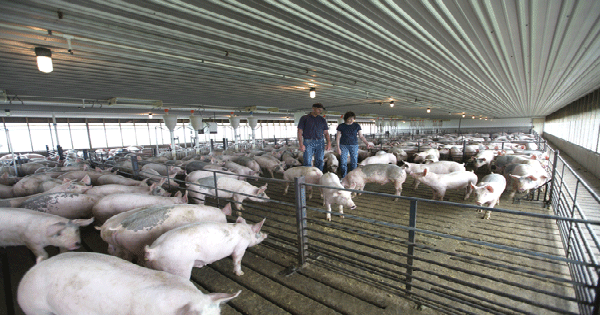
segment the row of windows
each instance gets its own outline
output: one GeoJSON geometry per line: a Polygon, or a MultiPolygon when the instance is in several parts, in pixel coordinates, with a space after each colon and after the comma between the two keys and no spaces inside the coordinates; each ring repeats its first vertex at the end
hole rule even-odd
{"type": "MultiPolygon", "coordinates": [[[[44,123],[11,123],[5,125],[6,137],[0,136],[0,153],[10,152],[9,145],[13,152],[45,151],[47,146],[51,149],[60,144],[63,149],[81,149],[136,146],[147,146],[156,145],[158,140],[159,145],[170,144],[170,132],[163,123],[138,123],[132,124],[120,123],[73,123],[57,124],[56,131],[52,124],[44,123]]],[[[260,123],[255,131],[255,138],[260,139],[285,138],[295,138],[297,134],[297,129],[293,121],[284,123],[260,123]]],[[[217,124],[217,134],[202,134],[198,136],[200,142],[221,141],[225,138],[234,141],[234,130],[227,124],[217,124]]],[[[189,124],[179,123],[174,130],[175,141],[182,146],[193,143],[194,132],[189,124]]],[[[252,140],[252,130],[248,125],[242,123],[238,129],[238,140],[252,140]]],[[[372,124],[362,124],[363,134],[376,133],[376,127],[372,124]]],[[[334,134],[337,127],[337,123],[331,123],[329,133],[334,134]]]]}
{"type": "Polygon", "coordinates": [[[600,154],[600,89],[583,97],[554,113],[546,117],[544,132],[555,136],[559,138],[580,146],[600,154]]]}

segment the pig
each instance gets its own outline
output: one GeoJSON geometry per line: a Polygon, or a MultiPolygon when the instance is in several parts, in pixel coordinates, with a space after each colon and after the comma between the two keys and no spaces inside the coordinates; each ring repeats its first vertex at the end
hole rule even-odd
{"type": "Polygon", "coordinates": [[[476,170],[484,166],[488,166],[486,168],[488,172],[491,172],[491,164],[494,159],[495,155],[495,151],[489,150],[483,150],[478,153],[472,160],[474,161],[474,167],[476,170]]]}
{"type": "Polygon", "coordinates": [[[21,172],[25,175],[31,175],[35,173],[37,169],[43,168],[46,166],[45,165],[38,163],[28,162],[30,163],[26,163],[20,166],[20,174],[21,172]]]}
{"type": "Polygon", "coordinates": [[[69,220],[60,216],[26,209],[16,208],[0,208],[0,247],[25,245],[33,252],[36,257],[36,264],[48,258],[48,254],[44,249],[45,246],[53,245],[60,248],[61,252],[68,250],[74,250],[79,248],[80,244],[80,239],[79,228],[93,223],[93,218],[84,220],[84,219],[69,220]]]}
{"type": "Polygon", "coordinates": [[[532,189],[535,189],[543,185],[549,179],[548,173],[540,166],[542,165],[537,166],[529,164],[513,164],[506,167],[505,174],[509,180],[510,191],[509,198],[513,199],[517,191],[520,193],[525,193],[532,189]]]}
{"type": "Polygon", "coordinates": [[[67,180],[61,185],[53,188],[45,192],[22,197],[11,198],[0,200],[0,207],[20,207],[22,203],[29,199],[45,194],[56,193],[60,192],[77,193],[79,194],[84,193],[92,187],[90,186],[84,185],[80,182],[76,182],[67,180]]]}
{"type": "MultiPolygon", "coordinates": [[[[476,197],[476,204],[480,206],[484,206],[492,208],[499,203],[500,198],[506,187],[506,179],[501,175],[492,173],[485,176],[480,181],[476,186],[471,184],[471,188],[474,193],[476,197]]],[[[490,219],[491,211],[486,211],[482,219],[490,219]]],[[[479,211],[482,212],[481,208],[479,211]]]]}
{"type": "MultiPolygon", "coordinates": [[[[258,202],[265,202],[270,199],[266,194],[267,184],[261,187],[254,186],[244,181],[227,177],[217,176],[218,198],[233,198],[237,210],[239,211],[244,209],[242,204],[245,199],[258,202]],[[252,197],[245,196],[250,194],[252,197]]],[[[194,183],[188,183],[188,189],[195,202],[203,204],[205,195],[216,196],[214,177],[207,177],[200,179],[194,183]]]]}
{"type": "Polygon", "coordinates": [[[458,171],[445,174],[437,174],[429,170],[429,168],[425,167],[422,172],[410,172],[409,174],[417,180],[432,188],[433,192],[433,200],[438,200],[442,201],[447,189],[465,189],[464,201],[468,199],[472,191],[470,186],[477,183],[478,177],[471,171],[458,171]]]}
{"type": "Polygon", "coordinates": [[[274,176],[273,172],[283,173],[284,172],[284,168],[281,161],[275,160],[276,159],[271,159],[266,156],[255,156],[254,159],[260,166],[263,171],[264,175],[266,170],[267,171],[268,171],[272,179],[274,176]]]}
{"type": "Polygon", "coordinates": [[[179,192],[173,197],[169,197],[155,196],[144,194],[129,193],[115,194],[101,197],[92,209],[92,213],[98,223],[103,224],[107,219],[116,214],[141,207],[155,205],[161,205],[184,204],[188,202],[187,191],[183,197],[182,196],[181,192],[179,192]]]}
{"type": "Polygon", "coordinates": [[[287,168],[293,167],[300,166],[303,164],[291,154],[293,153],[288,152],[290,151],[286,151],[282,153],[281,159],[285,164],[287,168]]]}
{"type": "Polygon", "coordinates": [[[397,161],[406,161],[408,157],[407,153],[402,149],[400,148],[395,147],[391,149],[390,153],[394,154],[394,156],[396,156],[397,161]]]}
{"type": "MultiPolygon", "coordinates": [[[[287,182],[284,191],[284,195],[286,195],[288,191],[290,182],[295,178],[303,176],[305,177],[305,183],[314,184],[319,184],[321,176],[323,175],[322,171],[319,168],[310,166],[300,166],[296,167],[292,167],[284,172],[283,179],[287,182]]],[[[309,201],[312,197],[312,186],[305,186],[306,190],[309,194],[309,201]]]]}
{"type": "Polygon", "coordinates": [[[100,200],[101,196],[96,196],[84,194],[63,192],[53,193],[42,194],[29,198],[22,203],[19,207],[46,213],[58,215],[69,219],[90,218],[92,215],[92,207],[100,200]]]}
{"type": "Polygon", "coordinates": [[[391,153],[387,153],[383,151],[379,151],[383,153],[379,154],[378,154],[366,158],[359,163],[360,166],[363,166],[373,164],[391,164],[395,165],[397,164],[397,160],[395,155],[391,153]]]}
{"type": "Polygon", "coordinates": [[[29,175],[23,178],[19,181],[13,185],[13,195],[16,197],[21,197],[43,192],[41,185],[43,182],[50,181],[53,179],[50,175],[40,174],[38,175],[29,175]]]}
{"type": "Polygon", "coordinates": [[[11,198],[15,197],[13,193],[13,187],[0,184],[0,198],[4,199],[7,198],[11,198]]]}
{"type": "Polygon", "coordinates": [[[431,148],[431,149],[424,150],[426,151],[416,153],[413,159],[413,162],[416,163],[424,163],[427,157],[427,156],[432,155],[439,161],[439,159],[440,155],[439,150],[431,148]]]}
{"type": "Polygon", "coordinates": [[[235,223],[220,223],[210,222],[190,224],[169,231],[160,236],[152,245],[145,248],[145,257],[150,268],[165,271],[189,280],[193,266],[199,268],[231,255],[233,260],[234,273],[240,277],[244,274],[241,268],[241,260],[247,248],[258,244],[267,238],[267,234],[260,231],[266,219],[264,219],[259,223],[252,225],[247,224],[243,218],[239,217],[235,223]]]}
{"type": "Polygon", "coordinates": [[[89,176],[93,185],[98,185],[98,180],[100,176],[108,174],[112,174],[111,169],[105,170],[99,169],[101,168],[96,168],[96,170],[78,171],[71,171],[61,175],[57,178],[62,179],[66,178],[71,179],[80,180],[86,176],[89,176]]]}
{"type": "Polygon", "coordinates": [[[245,166],[243,166],[231,161],[226,161],[224,165],[224,167],[233,172],[239,175],[254,177],[258,177],[257,176],[258,173],[251,169],[245,166]]]}
{"type": "Polygon", "coordinates": [[[104,196],[121,193],[133,193],[146,194],[156,196],[170,197],[170,193],[162,188],[162,182],[158,182],[160,183],[155,183],[150,186],[130,186],[126,185],[110,184],[99,186],[95,186],[85,192],[85,193],[89,195],[104,196]]]}
{"type": "Polygon", "coordinates": [[[261,167],[258,163],[257,161],[252,158],[245,156],[238,156],[231,160],[231,161],[241,165],[244,166],[248,167],[258,173],[260,173],[261,169],[261,167]]]}
{"type": "Polygon", "coordinates": [[[167,231],[188,224],[200,222],[218,222],[227,223],[226,215],[231,215],[231,205],[229,202],[222,210],[214,207],[202,205],[181,204],[173,205],[161,205],[144,207],[131,210],[118,214],[110,218],[100,227],[102,239],[109,244],[108,253],[129,260],[136,256],[138,264],[143,264],[144,260],[144,247],[151,244],[161,235],[167,231]]]}
{"type": "Polygon", "coordinates": [[[500,155],[495,158],[494,162],[495,168],[495,172],[504,173],[504,171],[507,165],[516,164],[521,164],[526,162],[530,159],[529,158],[524,156],[518,155],[500,155]]]}
{"type": "MultiPolygon", "coordinates": [[[[446,174],[457,171],[464,171],[466,170],[464,165],[453,161],[441,161],[423,165],[424,164],[419,164],[411,163],[404,161],[402,166],[407,173],[412,172],[421,172],[426,167],[432,172],[439,174],[446,174]]],[[[415,180],[413,188],[417,189],[420,182],[417,180],[415,180]]]]}
{"type": "Polygon", "coordinates": [[[0,177],[0,184],[8,186],[12,186],[16,184],[21,178],[17,177],[10,177],[8,173],[4,172],[0,177]]]}
{"type": "Polygon", "coordinates": [[[204,294],[189,280],[163,272],[141,267],[116,257],[98,253],[74,252],[57,255],[36,265],[25,274],[19,284],[17,292],[17,302],[26,315],[51,314],[77,314],[98,315],[102,314],[121,315],[145,315],[150,314],[173,315],[216,315],[220,314],[219,305],[238,296],[241,291],[234,294],[216,293],[204,294]]]}
{"type": "Polygon", "coordinates": [[[406,179],[406,173],[404,169],[398,166],[389,164],[370,164],[353,170],[344,177],[341,183],[345,188],[350,189],[363,190],[366,183],[376,183],[383,185],[389,182],[393,183],[395,190],[395,195],[400,197],[402,189],[402,185],[406,179]]]}
{"type": "Polygon", "coordinates": [[[150,169],[157,171],[161,176],[170,176],[174,174],[177,175],[185,175],[186,171],[180,167],[176,166],[171,166],[155,163],[150,163],[142,166],[141,171],[146,171],[150,169]]]}
{"type": "Polygon", "coordinates": [[[121,175],[107,174],[99,177],[97,181],[97,185],[104,185],[113,184],[129,186],[147,186],[147,185],[146,181],[141,181],[125,177],[121,175]]]}
{"type": "Polygon", "coordinates": [[[336,156],[333,152],[329,152],[324,155],[324,162],[327,170],[333,173],[336,173],[339,166],[339,162],[336,156]]]}
{"type": "Polygon", "coordinates": [[[319,184],[323,186],[335,187],[340,189],[322,188],[323,198],[323,204],[326,208],[327,213],[326,218],[329,221],[331,221],[331,204],[337,204],[339,207],[339,213],[341,214],[341,218],[343,218],[343,207],[346,206],[352,210],[356,208],[356,206],[351,198],[351,192],[343,190],[339,190],[344,188],[340,182],[339,178],[335,173],[328,172],[321,177],[319,184]]]}

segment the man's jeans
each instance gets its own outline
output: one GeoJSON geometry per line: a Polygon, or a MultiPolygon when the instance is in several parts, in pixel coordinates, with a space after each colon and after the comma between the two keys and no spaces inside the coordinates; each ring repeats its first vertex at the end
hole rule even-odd
{"type": "Polygon", "coordinates": [[[304,162],[303,165],[306,166],[312,166],[311,161],[312,163],[313,155],[315,160],[313,165],[323,171],[324,146],[324,139],[317,140],[309,139],[304,139],[303,143],[304,143],[306,149],[303,155],[304,162]]]}
{"type": "Polygon", "coordinates": [[[340,156],[340,160],[341,178],[343,178],[348,174],[346,173],[353,170],[357,167],[358,151],[359,145],[340,145],[341,154],[340,156]],[[350,167],[347,171],[347,162],[348,154],[350,154],[350,167]]]}

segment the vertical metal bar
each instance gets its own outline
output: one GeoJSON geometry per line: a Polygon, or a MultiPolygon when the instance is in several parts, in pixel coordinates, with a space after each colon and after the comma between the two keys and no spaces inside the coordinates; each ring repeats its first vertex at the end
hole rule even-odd
{"type": "Polygon", "coordinates": [[[16,314],[14,304],[14,298],[12,289],[11,278],[10,272],[8,264],[8,256],[5,248],[0,248],[0,257],[2,269],[2,273],[4,281],[4,287],[6,302],[6,306],[8,314],[16,314]]]}
{"type": "Polygon", "coordinates": [[[166,169],[166,173],[168,185],[169,191],[172,187],[171,186],[171,180],[169,174],[170,176],[169,169],[169,165],[165,164],[166,169]]]}
{"type": "Polygon", "coordinates": [[[462,160],[460,160],[464,163],[465,162],[466,146],[466,140],[463,140],[462,160]]]}
{"type": "Polygon", "coordinates": [[[301,268],[306,262],[306,260],[308,245],[307,233],[306,226],[307,228],[306,216],[306,207],[305,182],[305,178],[306,177],[302,176],[294,179],[295,190],[296,204],[296,212],[298,235],[298,262],[301,268]]]}
{"type": "Polygon", "coordinates": [[[70,140],[72,147],[70,148],[75,149],[73,141],[72,132],[70,124],[70,121],[68,117],[67,119],[67,123],[69,131],[70,140]]]}
{"type": "MultiPolygon", "coordinates": [[[[220,200],[218,194],[218,182],[217,173],[213,171],[214,183],[215,197],[217,201],[217,205],[220,209],[220,200]]],[[[237,207],[235,207],[239,209],[241,208],[237,207]]]]}
{"type": "Polygon", "coordinates": [[[133,155],[132,157],[131,155],[131,159],[132,167],[133,171],[134,179],[138,179],[139,177],[139,166],[138,164],[137,155],[133,155]]]}
{"type": "Polygon", "coordinates": [[[406,290],[410,291],[412,287],[411,283],[412,281],[413,263],[414,249],[414,245],[416,236],[415,233],[414,228],[416,228],[417,200],[411,200],[410,207],[409,227],[413,229],[409,230],[408,240],[409,244],[408,243],[407,262],[407,269],[406,290]]]}
{"type": "Polygon", "coordinates": [[[87,133],[89,145],[90,151],[93,148],[91,138],[90,132],[88,119],[86,117],[85,121],[87,133]]]}
{"type": "Polygon", "coordinates": [[[28,130],[29,138],[31,147],[31,151],[33,152],[35,151],[34,148],[31,135],[30,124],[28,120],[28,117],[25,117],[28,130]]]}
{"type": "Polygon", "coordinates": [[[555,153],[554,157],[552,174],[550,186],[550,194],[547,202],[548,206],[552,202],[554,195],[554,189],[556,178],[556,170],[559,153],[559,150],[556,150],[555,153]]]}
{"type": "Polygon", "coordinates": [[[592,314],[595,315],[599,315],[600,313],[600,273],[599,273],[597,278],[599,279],[595,289],[595,297],[593,305],[593,309],[592,314]]]}
{"type": "MultiPolygon", "coordinates": [[[[577,223],[575,223],[571,221],[569,221],[569,230],[567,240],[566,257],[569,257],[570,252],[571,248],[570,240],[573,233],[573,225],[577,223]]],[[[573,203],[572,208],[570,212],[570,218],[574,218],[575,208],[576,208],[576,204],[578,189],[580,181],[577,178],[576,186],[573,199],[573,203]]]]}

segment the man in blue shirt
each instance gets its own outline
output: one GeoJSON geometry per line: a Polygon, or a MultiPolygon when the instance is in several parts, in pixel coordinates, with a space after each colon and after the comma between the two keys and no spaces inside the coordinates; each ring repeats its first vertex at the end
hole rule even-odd
{"type": "Polygon", "coordinates": [[[315,103],[312,107],[312,111],[310,114],[302,116],[299,121],[297,137],[299,142],[299,148],[303,153],[304,166],[312,166],[311,163],[314,155],[314,166],[323,171],[323,166],[324,152],[331,149],[331,142],[328,130],[329,129],[326,119],[320,116],[324,108],[321,103],[315,103]],[[324,138],[327,142],[326,148],[324,148],[324,138]]]}

